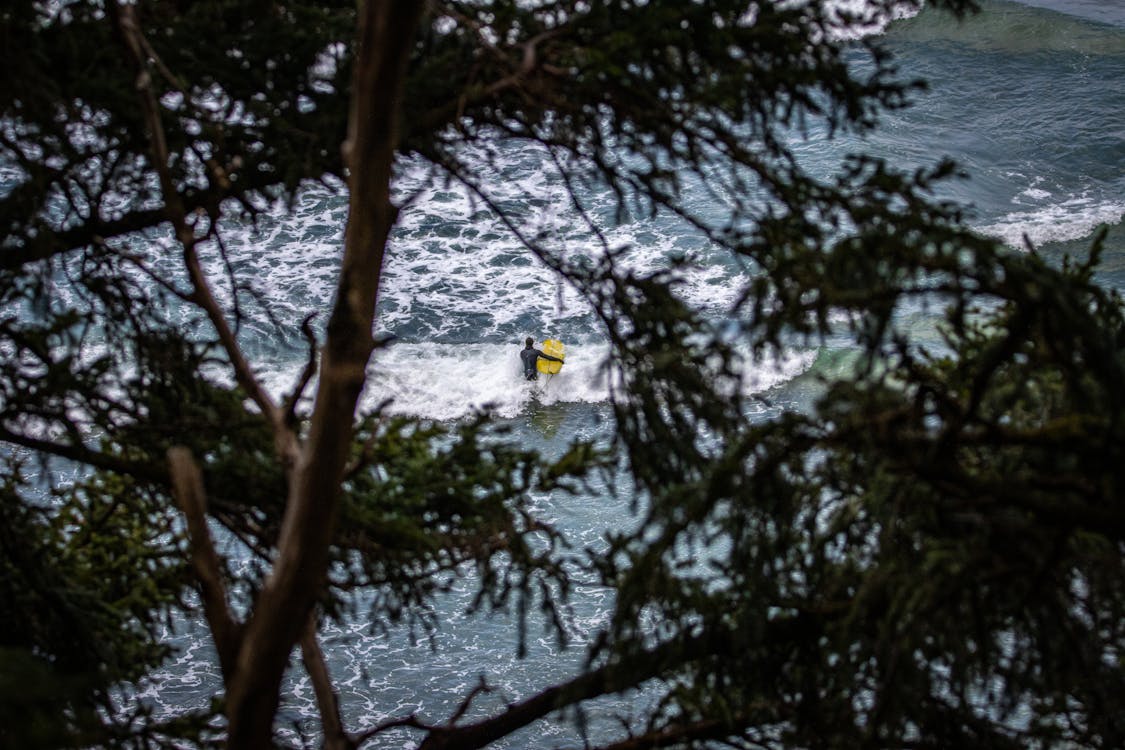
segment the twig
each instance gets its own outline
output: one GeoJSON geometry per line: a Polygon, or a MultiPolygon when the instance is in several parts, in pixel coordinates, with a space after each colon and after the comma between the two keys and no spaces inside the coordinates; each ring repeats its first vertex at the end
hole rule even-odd
{"type": "Polygon", "coordinates": [[[379,438],[378,431],[386,416],[381,413],[392,402],[392,398],[386,398],[376,407],[375,412],[380,414],[379,420],[373,426],[358,455],[353,462],[345,466],[343,477],[344,482],[351,479],[370,462],[373,449],[379,438]]]}
{"type": "Polygon", "coordinates": [[[142,258],[132,253],[114,248],[99,237],[95,237],[95,243],[116,252],[121,259],[132,265],[154,282],[171,294],[185,302],[193,302],[192,294],[177,289],[175,285],[165,279],[147,266],[142,258]]]}
{"type": "Polygon", "coordinates": [[[296,406],[316,371],[318,350],[315,336],[310,324],[312,320],[316,315],[315,311],[306,315],[301,324],[301,330],[309,346],[308,358],[299,380],[291,393],[283,399],[282,405],[284,422],[292,429],[297,425],[296,406]]]}
{"type": "Polygon", "coordinates": [[[470,707],[472,703],[478,695],[489,693],[493,690],[487,683],[483,675],[481,675],[476,686],[469,693],[464,699],[450,718],[448,722],[448,726],[453,727],[467,711],[470,707]]]}
{"type": "Polygon", "coordinates": [[[16,432],[9,428],[6,424],[0,423],[0,441],[24,447],[36,451],[146,481],[163,484],[168,483],[168,477],[159,468],[159,464],[152,464],[135,461],[89,448],[80,441],[71,444],[61,443],[16,432]]]}
{"type": "Polygon", "coordinates": [[[234,331],[236,336],[241,329],[243,320],[241,304],[239,298],[240,286],[224,241],[218,227],[217,216],[209,216],[208,234],[215,242],[221,258],[231,291],[231,303],[234,320],[234,331]]]}
{"type": "Polygon", "coordinates": [[[433,727],[419,720],[414,713],[409,716],[388,720],[377,725],[354,736],[353,739],[357,747],[381,733],[397,728],[406,727],[426,731],[430,731],[433,727]]]}
{"type": "Polygon", "coordinates": [[[622,740],[606,745],[599,746],[598,750],[653,750],[657,748],[672,746],[681,746],[707,739],[716,739],[726,736],[739,735],[738,731],[732,727],[733,722],[726,722],[715,719],[705,719],[689,724],[673,724],[666,727],[639,735],[632,735],[622,740]]]}

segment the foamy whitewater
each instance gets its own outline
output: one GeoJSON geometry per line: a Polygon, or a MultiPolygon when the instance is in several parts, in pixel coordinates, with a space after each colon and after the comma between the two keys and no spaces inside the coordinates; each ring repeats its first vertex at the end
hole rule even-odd
{"type": "MultiPolygon", "coordinates": [[[[886,116],[882,129],[868,139],[802,143],[797,151],[813,170],[828,175],[849,151],[867,150],[905,168],[930,164],[947,155],[961,163],[972,177],[946,186],[946,196],[968,206],[972,225],[1023,252],[1029,243],[1048,256],[1082,252],[1099,225],[1111,226],[1102,276],[1106,284],[1125,288],[1125,4],[1121,0],[985,0],[985,14],[963,25],[928,11],[892,22],[883,32],[906,76],[928,78],[931,88],[912,109],[886,116]]],[[[525,446],[556,455],[574,438],[608,436],[608,400],[615,373],[607,342],[579,296],[536,262],[487,208],[461,188],[428,182],[418,166],[408,164],[396,189],[407,203],[387,262],[378,313],[379,334],[392,340],[374,356],[365,405],[390,401],[393,412],[451,421],[488,406],[525,446]],[[517,353],[525,336],[562,338],[568,348],[566,364],[559,376],[530,385],[521,380],[517,353]]],[[[439,604],[442,624],[433,641],[413,642],[404,630],[379,638],[361,618],[331,632],[325,645],[350,729],[357,731],[417,710],[430,720],[444,720],[483,673],[498,690],[473,707],[481,714],[564,678],[581,658],[581,648],[560,652],[551,637],[534,642],[527,660],[516,660],[512,620],[464,615],[473,584],[465,580],[439,604]]],[[[279,327],[250,305],[242,339],[275,393],[289,390],[305,362],[300,322],[309,311],[326,310],[331,300],[346,209],[342,192],[320,187],[301,194],[292,213],[276,210],[256,228],[230,225],[226,234],[233,270],[251,280],[279,327]]],[[[558,248],[572,257],[597,257],[605,250],[574,216],[560,180],[536,149],[501,149],[474,157],[494,201],[517,213],[520,231],[556,235],[558,248]]],[[[616,225],[605,234],[610,246],[631,248],[627,261],[639,269],[656,269],[681,254],[696,261],[683,277],[682,295],[700,308],[719,310],[746,270],[711,251],[700,237],[673,221],[645,219],[616,225]]],[[[222,686],[204,626],[185,621],[166,634],[179,653],[137,697],[168,715],[205,705],[222,686]]],[[[810,376],[831,368],[847,353],[828,344],[753,364],[742,387],[780,407],[807,404],[810,376]]],[[[547,496],[537,499],[541,513],[571,534],[577,546],[597,544],[605,529],[628,523],[628,508],[604,497],[587,503],[547,496]]],[[[578,641],[606,617],[609,592],[580,586],[569,625],[578,641]]],[[[581,745],[569,723],[553,720],[501,743],[505,747],[581,745]]],[[[312,691],[302,675],[287,683],[283,722],[287,727],[316,717],[312,691]]],[[[411,747],[411,735],[405,731],[380,737],[377,747],[411,747]]],[[[611,216],[609,196],[583,195],[594,215],[611,216]]],[[[605,703],[625,714],[643,695],[605,703]]],[[[216,258],[210,269],[220,288],[224,273],[216,258]]],[[[702,211],[710,198],[689,196],[702,211]]]]}

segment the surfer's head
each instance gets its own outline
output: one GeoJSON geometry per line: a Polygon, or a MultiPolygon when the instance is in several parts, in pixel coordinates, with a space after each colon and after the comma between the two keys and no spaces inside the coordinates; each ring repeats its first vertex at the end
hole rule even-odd
{"type": "Polygon", "coordinates": [[[529,337],[525,339],[525,345],[528,349],[529,348],[533,347],[534,342],[533,338],[529,337]]]}

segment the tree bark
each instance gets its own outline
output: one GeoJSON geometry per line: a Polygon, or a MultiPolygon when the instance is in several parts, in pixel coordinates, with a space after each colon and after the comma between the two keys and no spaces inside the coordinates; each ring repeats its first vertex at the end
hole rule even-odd
{"type": "Polygon", "coordinates": [[[278,557],[247,625],[235,675],[227,694],[228,742],[230,748],[270,748],[282,677],[324,581],[340,496],[340,484],[353,435],[354,415],[373,346],[372,329],[384,249],[397,213],[390,196],[394,159],[398,143],[398,116],[406,68],[424,4],[413,0],[370,0],[360,3],[359,40],[345,160],[349,169],[350,205],[343,260],[335,302],[322,355],[320,378],[309,432],[293,475],[279,541],[278,557]]]}
{"type": "Polygon", "coordinates": [[[306,671],[313,687],[320,716],[323,735],[322,750],[354,750],[356,744],[347,734],[340,713],[338,696],[326,663],[323,652],[318,641],[317,618],[315,612],[309,618],[307,626],[301,638],[301,652],[306,671]]]}
{"type": "Polygon", "coordinates": [[[187,523],[190,557],[200,589],[201,601],[214,641],[225,680],[229,680],[234,671],[240,636],[240,626],[230,611],[227,601],[227,592],[222,580],[222,563],[214,548],[206,521],[206,498],[202,473],[190,450],[183,446],[174,446],[166,451],[173,492],[187,523]]]}

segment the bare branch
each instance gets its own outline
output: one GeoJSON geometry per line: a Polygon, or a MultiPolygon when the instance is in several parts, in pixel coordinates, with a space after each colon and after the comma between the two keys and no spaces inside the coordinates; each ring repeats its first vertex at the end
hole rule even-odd
{"type": "Polygon", "coordinates": [[[324,656],[317,638],[317,620],[315,611],[309,615],[307,627],[301,637],[302,659],[313,686],[321,719],[324,741],[324,750],[351,750],[357,746],[355,741],[346,734],[339,710],[339,703],[324,656]]]}
{"type": "Polygon", "coordinates": [[[291,427],[295,427],[297,421],[295,409],[309,383],[316,371],[318,350],[315,336],[310,325],[317,312],[311,312],[306,315],[301,324],[301,330],[309,346],[308,358],[298,382],[291,393],[283,400],[282,405],[285,423],[291,427]]]}
{"type": "Polygon", "coordinates": [[[183,446],[172,446],[166,453],[175,498],[186,519],[191,560],[199,586],[204,609],[218,653],[225,681],[229,684],[233,676],[240,638],[240,624],[235,620],[228,607],[226,590],[222,580],[220,559],[214,548],[206,521],[206,498],[202,474],[189,449],[183,446]]]}
{"type": "MultiPolygon", "coordinates": [[[[143,258],[128,252],[110,248],[116,252],[120,258],[134,267],[152,281],[163,288],[168,292],[183,301],[190,303],[194,301],[191,294],[182,291],[173,284],[148,267],[143,258]]],[[[106,243],[104,247],[111,247],[106,243]]]]}
{"type": "Polygon", "coordinates": [[[69,444],[33,437],[12,430],[0,424],[0,441],[24,447],[42,453],[67,459],[115,473],[165,485],[169,482],[168,475],[159,469],[158,465],[140,463],[91,449],[79,442],[69,444]]]}
{"type": "Polygon", "coordinates": [[[433,3],[436,12],[473,31],[477,42],[500,67],[511,69],[510,73],[490,83],[475,83],[466,88],[461,96],[424,114],[418,121],[421,131],[439,131],[443,124],[456,124],[468,107],[493,99],[499,94],[514,90],[526,99],[554,94],[551,84],[538,85],[534,93],[528,90],[528,84],[535,83],[536,74],[541,73],[558,78],[568,75],[568,71],[556,65],[543,61],[539,49],[541,44],[568,34],[571,26],[566,24],[544,31],[525,41],[513,44],[510,49],[501,48],[491,40],[489,34],[479,21],[465,14],[449,3],[433,3]]]}
{"type": "Polygon", "coordinates": [[[481,675],[477,684],[463,700],[459,707],[450,718],[448,722],[448,726],[455,726],[462,716],[466,713],[477,696],[492,692],[493,688],[488,685],[483,675],[481,675]]]}
{"type": "Polygon", "coordinates": [[[418,719],[416,715],[412,714],[409,716],[388,720],[377,725],[355,736],[356,747],[358,747],[369,740],[382,733],[392,729],[404,727],[429,731],[432,727],[418,719]]]}
{"type": "MultiPolygon", "coordinates": [[[[54,229],[41,223],[37,224],[35,236],[22,238],[23,245],[3,249],[0,253],[0,270],[17,270],[26,265],[73,252],[93,244],[158,226],[168,219],[165,208],[133,209],[119,218],[107,219],[92,215],[80,224],[63,229],[54,229]]],[[[239,181],[228,185],[220,181],[209,190],[186,190],[180,195],[186,216],[199,209],[211,211],[226,198],[233,197],[247,213],[253,216],[257,208],[246,197],[276,183],[277,179],[271,173],[252,169],[239,173],[239,181]]]]}
{"type": "Polygon", "coordinates": [[[741,719],[734,717],[730,721],[702,720],[688,724],[674,724],[660,729],[634,736],[606,745],[600,746],[597,750],[653,750],[657,748],[673,746],[686,746],[691,742],[708,739],[714,739],[739,734],[731,728],[741,719]]]}
{"type": "MultiPolygon", "coordinates": [[[[578,675],[566,682],[548,688],[522,701],[510,704],[504,712],[471,724],[433,727],[418,750],[477,750],[554,712],[600,696],[623,692],[637,687],[650,680],[715,653],[722,653],[740,636],[725,630],[718,629],[663,643],[650,649],[616,657],[608,664],[578,675]]],[[[802,613],[796,617],[769,622],[764,641],[783,649],[792,643],[815,637],[822,623],[822,618],[802,613]]]]}
{"type": "Polygon", "coordinates": [[[285,465],[290,468],[296,463],[299,448],[296,436],[285,424],[282,413],[255,375],[209,286],[196,252],[197,239],[194,228],[189,224],[183,202],[169,169],[169,153],[156,95],[153,89],[149,65],[148,45],[139,26],[134,6],[113,3],[109,6],[116,15],[117,25],[138,72],[137,89],[145,121],[149,130],[154,166],[159,176],[167,217],[172,222],[175,234],[183,249],[183,259],[194,289],[193,300],[204,310],[214,327],[233,367],[237,381],[273,427],[277,452],[285,465]]]}
{"type": "Polygon", "coordinates": [[[372,426],[370,433],[364,443],[355,459],[345,467],[343,476],[344,480],[351,479],[359,472],[369,465],[372,460],[373,449],[379,438],[379,427],[385,418],[382,412],[393,400],[387,397],[376,407],[375,412],[380,414],[379,422],[372,426]]]}
{"type": "Polygon", "coordinates": [[[341,149],[349,166],[349,214],[335,304],[328,323],[315,404],[301,461],[293,469],[274,568],[261,590],[239,657],[237,679],[227,692],[228,742],[233,748],[271,748],[272,726],[278,705],[280,685],[291,651],[307,624],[306,620],[325,584],[331,542],[339,509],[342,476],[352,443],[355,413],[374,343],[371,334],[384,254],[398,212],[391,200],[391,181],[399,140],[398,115],[408,60],[425,4],[406,0],[361,4],[358,52],[356,57],[348,140],[341,149]]]}

